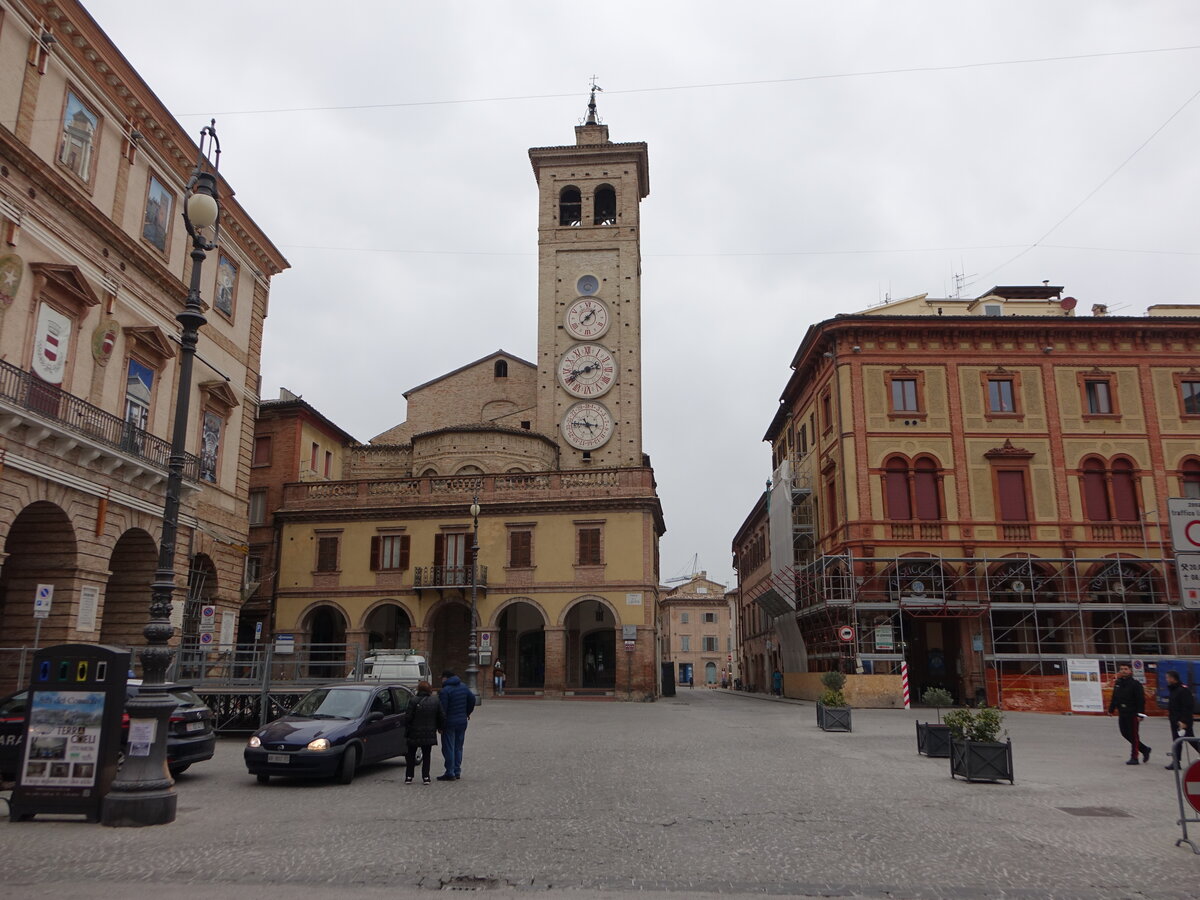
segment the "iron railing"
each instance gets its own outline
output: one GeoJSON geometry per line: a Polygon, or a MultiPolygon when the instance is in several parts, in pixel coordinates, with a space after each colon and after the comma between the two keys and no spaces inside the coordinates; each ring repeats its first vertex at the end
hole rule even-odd
{"type": "Polygon", "coordinates": [[[475,570],[475,584],[479,587],[487,587],[488,582],[487,567],[482,565],[474,566],[436,566],[418,567],[414,568],[414,588],[433,588],[471,586],[472,582],[472,570],[475,570]]]}
{"type": "MultiPolygon", "coordinates": [[[[168,467],[171,451],[170,442],[156,436],[59,388],[6,361],[0,360],[0,399],[60,425],[68,430],[142,460],[165,471],[168,467]]],[[[199,460],[195,455],[184,453],[184,479],[194,482],[199,481],[199,460]]]]}

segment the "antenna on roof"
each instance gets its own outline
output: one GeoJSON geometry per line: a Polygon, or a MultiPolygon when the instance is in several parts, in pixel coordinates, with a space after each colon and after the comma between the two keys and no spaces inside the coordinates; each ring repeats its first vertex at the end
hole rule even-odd
{"type": "Polygon", "coordinates": [[[969,275],[965,273],[965,265],[960,261],[964,271],[957,271],[953,273],[954,283],[954,291],[951,297],[955,299],[960,299],[964,293],[975,282],[968,280],[976,277],[976,272],[969,275]]]}
{"type": "Polygon", "coordinates": [[[586,120],[586,124],[591,125],[599,123],[596,110],[596,101],[595,96],[597,91],[604,91],[596,82],[597,75],[593,75],[590,82],[590,97],[588,107],[588,114],[586,120]]]}

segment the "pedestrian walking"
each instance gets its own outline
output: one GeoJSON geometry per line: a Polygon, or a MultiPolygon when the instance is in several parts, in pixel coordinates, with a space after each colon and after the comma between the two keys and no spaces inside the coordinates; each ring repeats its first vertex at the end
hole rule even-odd
{"type": "MultiPolygon", "coordinates": [[[[1168,714],[1172,742],[1181,737],[1194,738],[1194,698],[1190,686],[1183,684],[1177,671],[1172,670],[1166,673],[1167,684],[1169,693],[1168,706],[1168,714]]],[[[1173,746],[1171,763],[1164,767],[1165,769],[1179,769],[1181,746],[1173,746]]],[[[1200,743],[1194,740],[1190,742],[1194,748],[1200,749],[1200,743]]]]}
{"type": "Polygon", "coordinates": [[[504,692],[506,673],[502,661],[497,659],[493,668],[493,673],[494,691],[497,696],[502,696],[504,692]]]}
{"type": "Polygon", "coordinates": [[[1139,737],[1140,721],[1144,717],[1145,696],[1142,684],[1133,677],[1131,666],[1122,663],[1119,667],[1108,710],[1110,715],[1116,712],[1118,716],[1120,733],[1131,745],[1131,756],[1126,765],[1139,765],[1138,754],[1141,753],[1141,762],[1147,762],[1151,753],[1151,748],[1142,743],[1139,737]]]}
{"type": "Polygon", "coordinates": [[[777,696],[782,696],[783,682],[783,677],[781,672],[777,669],[773,671],[772,680],[772,691],[777,696]]]}
{"type": "Polygon", "coordinates": [[[437,735],[445,729],[445,713],[438,699],[433,697],[431,684],[426,681],[419,681],[416,694],[411,698],[404,717],[407,746],[405,784],[413,783],[418,751],[421,757],[422,784],[431,784],[430,770],[433,747],[438,743],[437,735]]]}
{"type": "Polygon", "coordinates": [[[444,774],[437,777],[438,781],[451,781],[460,779],[464,744],[468,721],[476,705],[474,694],[464,685],[453,670],[447,669],[442,672],[442,686],[439,692],[439,701],[445,717],[441,743],[445,769],[444,774]]]}

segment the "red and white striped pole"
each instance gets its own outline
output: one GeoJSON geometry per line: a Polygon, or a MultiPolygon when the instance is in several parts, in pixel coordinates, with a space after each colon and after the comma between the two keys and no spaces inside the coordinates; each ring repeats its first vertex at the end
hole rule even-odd
{"type": "Polygon", "coordinates": [[[904,707],[906,710],[911,709],[909,685],[908,668],[906,661],[901,661],[901,682],[904,707]]]}

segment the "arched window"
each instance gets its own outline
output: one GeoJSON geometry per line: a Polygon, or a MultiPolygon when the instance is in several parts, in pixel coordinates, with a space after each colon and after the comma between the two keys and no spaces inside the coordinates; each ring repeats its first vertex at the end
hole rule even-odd
{"type": "Polygon", "coordinates": [[[915,460],[913,480],[913,493],[916,518],[922,520],[937,520],[941,518],[941,513],[938,483],[938,467],[936,461],[926,455],[915,460]]]}
{"type": "Polygon", "coordinates": [[[1117,457],[1109,463],[1098,457],[1088,457],[1083,463],[1081,470],[1082,489],[1085,515],[1090,521],[1139,521],[1139,507],[1137,495],[1137,478],[1133,462],[1127,458],[1117,457]]]}
{"type": "Polygon", "coordinates": [[[1105,469],[1103,461],[1093,457],[1084,461],[1082,478],[1085,516],[1091,521],[1108,521],[1112,518],[1108,500],[1108,495],[1105,476],[1105,469]]]}
{"type": "Polygon", "coordinates": [[[1180,474],[1181,487],[1183,496],[1189,498],[1200,499],[1200,460],[1194,459],[1188,459],[1183,462],[1180,474]]]}
{"type": "Polygon", "coordinates": [[[912,509],[909,498],[908,475],[908,461],[899,455],[889,459],[885,465],[885,474],[886,514],[889,519],[896,520],[910,520],[912,516],[912,509]]]}
{"type": "Polygon", "coordinates": [[[503,360],[497,360],[494,365],[494,378],[506,378],[508,375],[508,370],[507,361],[503,360]]]}
{"type": "Polygon", "coordinates": [[[560,194],[559,207],[559,225],[564,226],[577,226],[581,225],[582,206],[580,190],[576,187],[567,186],[563,188],[560,194]]]}
{"type": "Polygon", "coordinates": [[[911,464],[904,456],[896,455],[886,461],[884,471],[886,514],[890,520],[916,520],[934,521],[943,518],[940,484],[940,466],[932,456],[922,455],[911,464]]]}
{"type": "Polygon", "coordinates": [[[597,188],[594,195],[594,225],[616,225],[616,192],[612,186],[606,184],[597,188]]]}

